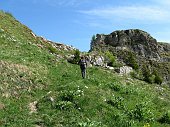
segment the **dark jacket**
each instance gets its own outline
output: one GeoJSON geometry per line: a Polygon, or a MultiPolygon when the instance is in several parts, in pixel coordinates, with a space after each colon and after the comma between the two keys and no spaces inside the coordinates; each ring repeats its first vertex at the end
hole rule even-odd
{"type": "Polygon", "coordinates": [[[81,69],[86,69],[87,65],[87,61],[84,59],[80,59],[78,63],[79,64],[81,69]]]}

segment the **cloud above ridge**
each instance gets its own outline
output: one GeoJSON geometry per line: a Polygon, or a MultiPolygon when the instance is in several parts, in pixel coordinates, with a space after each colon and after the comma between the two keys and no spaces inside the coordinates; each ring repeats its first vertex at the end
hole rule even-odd
{"type": "Polygon", "coordinates": [[[122,19],[126,20],[126,19],[138,21],[143,21],[148,22],[146,21],[157,22],[163,22],[167,21],[168,18],[170,18],[169,12],[166,10],[162,9],[158,7],[142,6],[121,6],[117,7],[114,7],[102,8],[87,10],[80,11],[80,13],[85,14],[91,16],[96,16],[96,18],[98,18],[110,20],[115,20],[116,18],[118,19],[122,19]]]}

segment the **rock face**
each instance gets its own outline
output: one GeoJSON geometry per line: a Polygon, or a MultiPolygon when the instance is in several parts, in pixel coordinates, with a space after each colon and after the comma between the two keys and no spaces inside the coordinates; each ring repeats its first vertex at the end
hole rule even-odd
{"type": "Polygon", "coordinates": [[[162,61],[166,62],[170,62],[170,44],[166,43],[160,43],[159,46],[159,51],[161,55],[162,53],[162,61]]]}
{"type": "Polygon", "coordinates": [[[100,66],[105,67],[105,58],[103,56],[95,54],[90,54],[92,55],[87,56],[87,58],[90,64],[96,66],[100,66]]]}
{"type": "MultiPolygon", "coordinates": [[[[109,51],[113,53],[117,58],[120,62],[122,62],[126,65],[131,66],[133,69],[143,67],[141,66],[146,65],[149,70],[150,68],[150,73],[151,73],[155,70],[159,73],[166,83],[166,81],[168,81],[170,85],[170,44],[168,43],[161,43],[159,42],[148,33],[144,31],[137,29],[130,29],[128,30],[123,30],[115,31],[107,35],[101,34],[97,34],[95,38],[91,41],[91,47],[90,52],[97,51],[103,51],[101,52],[109,51]]],[[[123,70],[124,72],[124,67],[123,70]]]]}
{"type": "Polygon", "coordinates": [[[159,46],[157,40],[152,37],[148,33],[141,30],[135,29],[131,29],[129,30],[125,30],[115,31],[108,35],[101,34],[97,34],[96,36],[96,40],[94,40],[91,44],[91,51],[97,49],[95,48],[102,47],[111,46],[115,48],[115,50],[129,50],[135,52],[138,56],[147,58],[148,59],[155,59],[160,60],[159,50],[159,46]]]}

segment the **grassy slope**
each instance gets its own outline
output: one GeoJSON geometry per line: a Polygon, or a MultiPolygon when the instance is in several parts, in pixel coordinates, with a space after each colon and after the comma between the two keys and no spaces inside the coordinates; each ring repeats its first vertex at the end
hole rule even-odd
{"type": "Polygon", "coordinates": [[[46,49],[40,48],[36,45],[42,42],[41,41],[33,37],[29,29],[18,22],[12,16],[0,12],[0,89],[0,126],[17,127],[29,127],[38,125],[41,126],[54,127],[52,126],[60,127],[64,126],[65,127],[75,126],[84,127],[97,127],[101,126],[102,127],[106,126],[110,127],[114,126],[118,127],[139,126],[143,126],[149,124],[155,127],[165,127],[170,125],[166,124],[162,124],[158,122],[158,119],[162,117],[170,108],[170,90],[167,88],[162,88],[155,85],[150,85],[138,80],[132,80],[131,78],[123,76],[119,76],[115,73],[95,67],[88,68],[88,79],[81,79],[80,70],[78,66],[67,63],[64,59],[57,62],[55,56],[50,54],[46,49]],[[36,113],[30,113],[29,103],[36,102],[36,113]]]}

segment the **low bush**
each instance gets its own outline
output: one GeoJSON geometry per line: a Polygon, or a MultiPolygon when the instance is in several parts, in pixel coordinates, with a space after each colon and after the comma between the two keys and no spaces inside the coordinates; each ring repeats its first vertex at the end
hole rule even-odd
{"type": "Polygon", "coordinates": [[[139,66],[137,62],[137,59],[134,53],[130,52],[128,52],[127,55],[126,59],[126,63],[134,69],[137,70],[139,69],[139,66]]]}
{"type": "Polygon", "coordinates": [[[160,123],[165,123],[170,124],[170,111],[169,111],[163,115],[159,120],[160,123]]]}
{"type": "Polygon", "coordinates": [[[119,97],[114,97],[107,101],[107,103],[117,108],[118,109],[125,109],[125,107],[124,98],[117,96],[119,97]]]}
{"type": "Polygon", "coordinates": [[[109,51],[105,52],[105,57],[106,55],[107,62],[109,66],[114,66],[116,60],[115,56],[110,52],[109,51]]]}
{"type": "Polygon", "coordinates": [[[116,122],[114,124],[115,127],[131,127],[135,126],[135,124],[134,120],[130,120],[128,116],[126,114],[122,113],[118,113],[114,115],[114,118],[116,122]]]}
{"type": "Polygon", "coordinates": [[[79,50],[75,50],[73,54],[75,56],[69,60],[67,61],[73,64],[77,64],[79,62],[80,58],[80,51],[79,50]]]}
{"type": "Polygon", "coordinates": [[[148,121],[146,122],[154,121],[154,115],[152,111],[152,109],[148,102],[143,102],[138,104],[134,107],[136,108],[130,112],[129,116],[134,119],[141,121],[148,121]]]}
{"type": "Polygon", "coordinates": [[[111,83],[107,84],[109,88],[115,91],[120,91],[122,88],[121,84],[118,82],[113,82],[115,83],[111,83]]]}
{"type": "Polygon", "coordinates": [[[163,80],[164,79],[160,78],[162,77],[157,74],[155,74],[155,81],[154,82],[158,84],[162,84],[163,80]]]}
{"type": "Polygon", "coordinates": [[[46,47],[49,51],[51,53],[55,53],[56,54],[58,52],[56,48],[54,48],[51,44],[47,43],[45,43],[46,47]]]}

